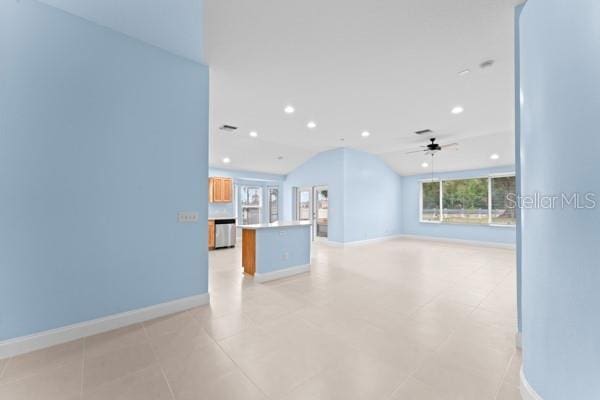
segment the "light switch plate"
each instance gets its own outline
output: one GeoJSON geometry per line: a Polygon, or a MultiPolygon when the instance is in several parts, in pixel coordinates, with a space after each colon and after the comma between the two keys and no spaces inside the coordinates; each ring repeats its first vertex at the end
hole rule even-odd
{"type": "Polygon", "coordinates": [[[190,211],[181,211],[183,212],[178,212],[177,217],[179,223],[194,223],[198,222],[199,218],[199,214],[198,212],[190,211]]]}

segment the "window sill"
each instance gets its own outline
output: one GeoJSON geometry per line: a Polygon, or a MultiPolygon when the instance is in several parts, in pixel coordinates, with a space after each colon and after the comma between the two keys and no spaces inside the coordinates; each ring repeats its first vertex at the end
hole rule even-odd
{"type": "Polygon", "coordinates": [[[479,227],[483,227],[506,228],[516,228],[516,225],[494,224],[488,224],[490,223],[482,224],[474,224],[455,222],[433,221],[420,220],[420,223],[425,224],[443,225],[454,226],[462,226],[479,227]]]}
{"type": "Polygon", "coordinates": [[[420,223],[429,224],[442,224],[442,221],[432,221],[424,220],[420,220],[420,223]]]}

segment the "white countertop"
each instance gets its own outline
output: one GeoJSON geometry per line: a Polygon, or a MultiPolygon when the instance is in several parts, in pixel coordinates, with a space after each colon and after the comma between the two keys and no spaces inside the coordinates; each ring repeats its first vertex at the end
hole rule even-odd
{"type": "Polygon", "coordinates": [[[259,229],[278,228],[287,227],[306,226],[310,226],[312,222],[308,221],[282,221],[279,222],[264,224],[242,225],[238,226],[243,229],[259,229]]]}
{"type": "Polygon", "coordinates": [[[210,217],[209,215],[208,220],[216,220],[233,219],[237,219],[234,217],[221,216],[217,217],[210,217]]]}

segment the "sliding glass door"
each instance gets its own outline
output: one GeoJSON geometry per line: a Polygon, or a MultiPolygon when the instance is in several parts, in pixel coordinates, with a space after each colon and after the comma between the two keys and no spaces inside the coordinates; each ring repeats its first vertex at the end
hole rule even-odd
{"type": "Polygon", "coordinates": [[[321,238],[326,239],[328,236],[328,214],[329,210],[328,197],[328,190],[327,186],[316,186],[312,187],[296,188],[296,202],[295,206],[296,212],[296,219],[302,221],[309,221],[313,224],[312,233],[312,238],[321,238]]]}
{"type": "Polygon", "coordinates": [[[315,231],[314,234],[316,238],[328,238],[328,188],[325,186],[319,186],[314,188],[314,198],[315,218],[313,222],[315,231]]]}

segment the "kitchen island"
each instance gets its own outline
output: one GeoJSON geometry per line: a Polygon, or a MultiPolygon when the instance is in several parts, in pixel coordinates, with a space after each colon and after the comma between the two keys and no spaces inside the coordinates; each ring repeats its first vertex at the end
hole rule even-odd
{"type": "Polygon", "coordinates": [[[242,265],[245,273],[254,277],[256,282],[264,282],[310,271],[311,223],[307,221],[291,221],[266,224],[242,225],[242,265]]]}

